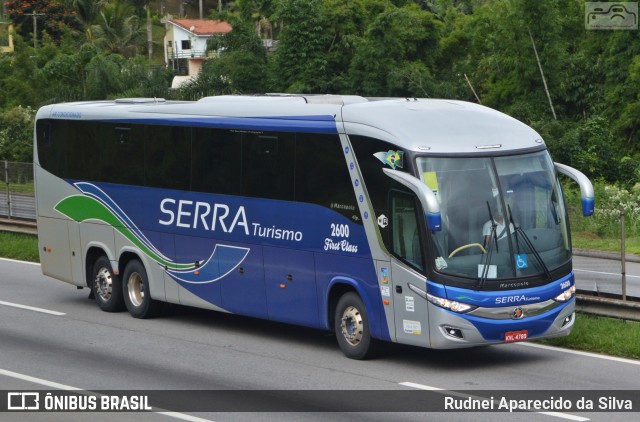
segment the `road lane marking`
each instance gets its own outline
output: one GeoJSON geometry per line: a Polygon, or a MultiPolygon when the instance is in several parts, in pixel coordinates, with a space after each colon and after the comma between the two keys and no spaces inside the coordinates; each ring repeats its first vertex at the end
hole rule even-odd
{"type": "MultiPolygon", "coordinates": [[[[614,273],[595,271],[590,270],[574,269],[573,271],[596,274],[603,275],[618,276],[622,276],[622,274],[620,273],[614,273]]],[[[640,278],[640,276],[626,274],[626,278],[640,278]]]]}
{"type": "Polygon", "coordinates": [[[434,391],[445,391],[447,390],[441,388],[424,385],[411,382],[402,382],[398,384],[401,385],[409,387],[423,390],[434,391]]]}
{"type": "Polygon", "coordinates": [[[38,312],[56,316],[62,316],[67,314],[65,313],[39,308],[20,304],[2,301],[0,301],[0,305],[22,309],[38,312]]]}
{"type": "Polygon", "coordinates": [[[71,386],[50,381],[11,371],[5,370],[0,367],[0,375],[2,375],[13,378],[41,385],[52,388],[57,389],[68,391],[78,391],[82,389],[71,386]]]}
{"type": "Polygon", "coordinates": [[[39,263],[27,261],[11,259],[7,258],[1,258],[0,256],[0,261],[5,261],[14,263],[27,264],[36,266],[40,266],[41,264],[39,263]]]}
{"type": "Polygon", "coordinates": [[[520,346],[531,347],[550,350],[565,353],[574,354],[582,356],[590,357],[607,360],[624,363],[636,365],[640,365],[640,360],[631,359],[612,356],[605,355],[589,352],[567,349],[551,346],[534,343],[524,342],[516,343],[515,342],[514,346],[520,346]]]}
{"type": "MultiPolygon", "coordinates": [[[[447,390],[442,388],[430,386],[425,385],[411,382],[400,382],[399,385],[400,385],[417,389],[430,391],[441,392],[444,394],[455,396],[462,398],[466,398],[470,397],[474,399],[485,400],[493,400],[480,396],[470,395],[457,392],[453,390],[447,390]]],[[[538,411],[534,413],[536,413],[565,419],[580,422],[585,422],[590,421],[590,419],[578,416],[565,413],[557,412],[550,412],[538,411]]],[[[496,401],[495,399],[492,401],[496,401]]]]}
{"type": "MultiPolygon", "coordinates": [[[[85,390],[80,388],[51,381],[7,370],[0,368],[0,374],[9,377],[33,383],[60,390],[78,392],[81,394],[93,394],[97,396],[103,396],[103,394],[93,392],[89,390],[85,390]]],[[[177,419],[193,422],[215,422],[209,419],[205,419],[182,413],[170,411],[155,411],[154,413],[177,419]]]]}

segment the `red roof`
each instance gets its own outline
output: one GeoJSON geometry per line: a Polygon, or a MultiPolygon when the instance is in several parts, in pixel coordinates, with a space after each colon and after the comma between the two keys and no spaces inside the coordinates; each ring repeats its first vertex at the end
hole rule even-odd
{"type": "Polygon", "coordinates": [[[226,21],[214,20],[186,19],[172,19],[170,22],[196,35],[202,35],[225,34],[229,32],[234,28],[226,21]]]}

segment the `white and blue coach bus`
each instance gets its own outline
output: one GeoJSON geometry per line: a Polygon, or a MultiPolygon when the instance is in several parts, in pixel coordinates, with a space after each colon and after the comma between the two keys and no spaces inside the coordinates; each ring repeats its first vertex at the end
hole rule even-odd
{"type": "Polygon", "coordinates": [[[567,335],[574,324],[575,288],[567,213],[557,173],[568,175],[580,185],[584,215],[593,214],[593,186],[581,172],[553,162],[540,135],[526,125],[489,108],[459,101],[411,99],[369,99],[353,96],[264,95],[208,97],[195,102],[136,99],[59,104],[42,107],[37,115],[34,151],[40,257],[43,273],[80,287],[90,287],[100,309],[110,312],[127,309],[135,318],[151,318],[164,301],[334,331],[343,353],[356,360],[372,356],[380,340],[443,349],[567,335]]]}

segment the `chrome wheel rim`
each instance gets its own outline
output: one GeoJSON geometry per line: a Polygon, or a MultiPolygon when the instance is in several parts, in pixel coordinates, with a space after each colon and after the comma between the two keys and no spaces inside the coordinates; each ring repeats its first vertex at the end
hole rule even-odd
{"type": "Polygon", "coordinates": [[[359,310],[353,306],[349,306],[343,312],[341,320],[341,326],[342,334],[346,341],[352,346],[357,346],[364,336],[363,329],[363,319],[359,310]]]}
{"type": "Polygon", "coordinates": [[[111,297],[112,293],[112,279],[111,274],[106,267],[101,267],[97,272],[95,280],[95,291],[98,296],[104,301],[108,301],[111,297]]]}
{"type": "Polygon", "coordinates": [[[127,285],[128,287],[128,295],[131,303],[136,307],[141,306],[144,300],[145,292],[145,288],[143,280],[140,274],[134,271],[129,277],[127,285]]]}

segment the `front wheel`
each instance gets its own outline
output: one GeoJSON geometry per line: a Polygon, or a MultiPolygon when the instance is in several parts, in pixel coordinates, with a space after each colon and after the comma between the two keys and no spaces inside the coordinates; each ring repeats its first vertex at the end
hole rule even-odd
{"type": "Polygon", "coordinates": [[[91,283],[91,287],[94,299],[101,310],[108,312],[118,312],[124,310],[124,304],[120,278],[116,275],[113,272],[110,260],[105,256],[101,256],[96,261],[93,267],[91,283]]]}
{"type": "Polygon", "coordinates": [[[133,317],[142,319],[151,318],[157,315],[161,303],[152,299],[149,290],[149,282],[146,271],[142,263],[137,260],[132,260],[126,266],[123,279],[122,290],[126,307],[129,312],[133,317]]]}
{"type": "Polygon", "coordinates": [[[361,360],[370,358],[374,356],[377,350],[377,341],[371,337],[367,310],[360,296],[354,292],[348,292],[341,297],[338,302],[336,307],[334,319],[334,329],[338,343],[343,353],[349,358],[361,360]]]}

